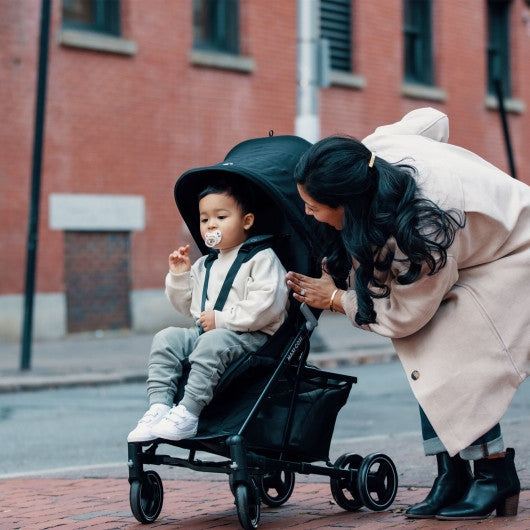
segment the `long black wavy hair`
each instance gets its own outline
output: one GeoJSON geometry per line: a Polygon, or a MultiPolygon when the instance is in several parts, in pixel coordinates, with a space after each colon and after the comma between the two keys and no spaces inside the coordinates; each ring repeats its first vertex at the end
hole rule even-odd
{"type": "Polygon", "coordinates": [[[352,268],[352,256],[358,263],[354,276],[354,286],[358,302],[358,311],[354,319],[358,325],[374,323],[377,319],[373,299],[389,297],[390,287],[377,280],[376,272],[389,270],[395,255],[385,246],[390,237],[394,237],[399,248],[407,257],[408,269],[396,279],[400,284],[409,284],[417,280],[423,266],[427,266],[431,276],[446,265],[447,250],[453,243],[456,231],[465,225],[465,215],[457,209],[445,211],[432,201],[422,197],[414,177],[416,170],[412,165],[404,163],[392,164],[376,156],[372,168],[369,164],[372,154],[366,146],[354,138],[338,136],[332,136],[319,141],[303,154],[295,170],[295,180],[313,200],[330,208],[344,207],[342,231],[338,231],[326,225],[327,236],[325,240],[332,243],[324,250],[325,261],[324,268],[333,278],[338,287],[346,288],[348,276],[352,268]]]}

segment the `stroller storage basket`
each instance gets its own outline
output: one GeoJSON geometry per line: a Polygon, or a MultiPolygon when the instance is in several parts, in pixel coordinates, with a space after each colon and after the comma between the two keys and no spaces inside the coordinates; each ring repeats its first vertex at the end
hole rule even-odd
{"type": "Polygon", "coordinates": [[[275,385],[261,406],[256,416],[250,423],[243,434],[249,447],[263,452],[282,453],[283,456],[296,461],[307,461],[328,460],[329,449],[337,414],[347,401],[352,384],[351,378],[343,378],[338,374],[334,374],[308,367],[303,367],[297,381],[296,372],[297,367],[290,366],[275,385]]]}

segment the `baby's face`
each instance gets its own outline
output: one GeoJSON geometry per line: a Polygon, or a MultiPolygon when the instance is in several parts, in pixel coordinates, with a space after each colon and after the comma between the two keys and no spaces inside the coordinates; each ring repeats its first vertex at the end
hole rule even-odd
{"type": "Polygon", "coordinates": [[[199,202],[200,222],[200,229],[203,239],[211,241],[212,247],[221,250],[229,250],[243,243],[247,238],[247,232],[251,227],[254,221],[254,215],[250,213],[244,215],[240,206],[231,195],[224,193],[212,193],[202,198],[199,202]],[[220,231],[220,236],[216,233],[220,231]]]}

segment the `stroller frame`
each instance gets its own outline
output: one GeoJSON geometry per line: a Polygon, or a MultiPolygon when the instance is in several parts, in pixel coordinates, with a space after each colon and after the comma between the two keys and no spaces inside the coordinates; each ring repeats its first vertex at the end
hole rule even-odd
{"type": "MultiPolygon", "coordinates": [[[[332,464],[329,458],[329,449],[337,414],[346,402],[356,377],[319,370],[307,364],[311,334],[317,325],[320,312],[296,301],[291,297],[287,320],[258,352],[247,354],[227,368],[216,387],[213,400],[200,415],[198,432],[195,437],[178,441],[157,439],[150,442],[128,442],[128,460],[131,510],[136,519],[143,523],[155,522],[163,506],[163,485],[159,473],[143,466],[167,465],[196,471],[226,474],[234,497],[240,524],[245,529],[258,528],[261,502],[275,508],[287,502],[294,490],[295,474],[329,476],[332,496],[340,508],[355,512],[364,506],[375,511],[384,510],[392,504],[397,492],[398,480],[395,465],[389,457],[378,452],[364,457],[354,453],[343,454],[332,464]],[[172,446],[187,450],[187,457],[170,456],[172,446]],[[197,451],[209,453],[223,459],[199,460],[197,451]],[[226,409],[236,413],[219,420],[226,409]],[[230,406],[217,409],[227,399],[230,406]],[[320,421],[319,428],[313,428],[314,421],[320,421]]],[[[192,199],[209,179],[228,176],[243,180],[259,190],[261,213],[255,217],[260,224],[258,234],[271,234],[276,242],[273,247],[286,267],[311,275],[316,273],[315,247],[321,247],[312,218],[305,216],[304,205],[298,195],[292,176],[296,162],[310,144],[299,137],[280,136],[247,140],[233,148],[222,163],[209,167],[192,169],[183,174],[175,185],[175,199],[179,210],[201,252],[208,252],[197,226],[198,206],[192,199]]]]}
{"type": "MultiPolygon", "coordinates": [[[[373,453],[365,457],[351,453],[342,454],[333,465],[328,459],[322,464],[284,458],[281,451],[278,457],[267,456],[247,448],[245,430],[258,411],[279,377],[290,367],[294,367],[298,377],[306,365],[311,331],[318,325],[317,320],[309,308],[304,303],[299,307],[305,319],[283,354],[271,376],[241,428],[234,434],[222,437],[214,442],[221,449],[212,451],[219,455],[225,447],[231,458],[224,460],[200,460],[196,458],[196,451],[211,450],[212,446],[205,445],[201,440],[192,439],[175,442],[167,440],[156,440],[152,442],[128,443],[129,459],[130,507],[137,520],[143,523],[153,523],[161,512],[163,501],[163,487],[161,478],[156,471],[143,469],[145,465],[166,465],[185,468],[200,472],[222,473],[228,475],[230,488],[234,496],[239,522],[244,529],[257,528],[260,520],[260,502],[272,507],[283,505],[290,497],[295,485],[295,473],[306,475],[313,474],[329,477],[332,496],[340,507],[349,511],[356,511],[365,506],[374,511],[384,510],[391,505],[397,492],[398,479],[394,462],[387,456],[380,453],[373,453]],[[165,444],[189,450],[187,458],[156,453],[165,444]]],[[[320,374],[339,380],[350,387],[357,382],[357,377],[314,370],[320,374]]],[[[296,389],[294,389],[289,407],[287,433],[294,413],[296,389]]]]}

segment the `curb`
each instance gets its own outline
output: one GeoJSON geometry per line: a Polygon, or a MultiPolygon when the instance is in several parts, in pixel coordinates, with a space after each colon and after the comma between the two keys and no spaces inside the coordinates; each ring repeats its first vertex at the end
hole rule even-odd
{"type": "Polygon", "coordinates": [[[91,386],[139,382],[145,382],[147,377],[147,373],[131,372],[125,372],[121,373],[102,373],[80,374],[24,375],[9,377],[3,377],[0,381],[0,394],[3,393],[60,388],[64,388],[80,386],[91,386]]]}
{"type": "MultiPolygon", "coordinates": [[[[83,386],[95,386],[100,385],[145,382],[147,378],[147,372],[143,370],[131,370],[127,371],[104,372],[39,374],[25,373],[0,377],[0,394],[3,393],[83,386]]],[[[319,352],[311,353],[308,358],[309,363],[319,368],[326,369],[342,366],[350,366],[374,363],[390,362],[398,357],[393,347],[369,347],[353,350],[342,350],[334,352],[319,352]]]]}

